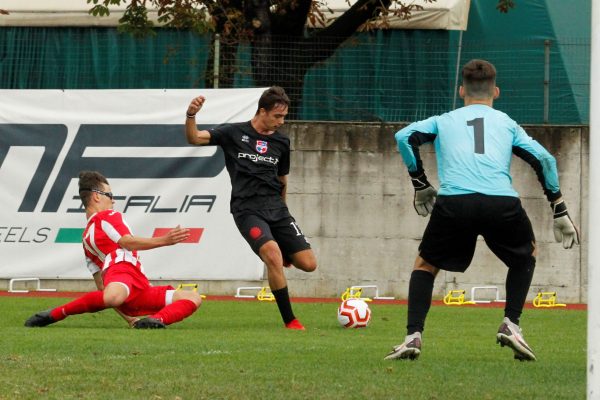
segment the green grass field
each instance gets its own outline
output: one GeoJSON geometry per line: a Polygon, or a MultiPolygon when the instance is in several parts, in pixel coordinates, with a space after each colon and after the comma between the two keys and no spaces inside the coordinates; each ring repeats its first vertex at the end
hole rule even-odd
{"type": "Polygon", "coordinates": [[[525,337],[538,356],[538,362],[520,362],[513,359],[511,350],[495,345],[495,334],[502,317],[502,308],[433,306],[429,315],[421,357],[418,361],[383,361],[385,354],[403,339],[407,306],[372,304],[373,318],[368,328],[351,330],[341,329],[336,320],[337,303],[294,303],[295,312],[308,329],[304,332],[283,329],[275,303],[249,301],[206,301],[194,316],[165,330],[141,331],[129,329],[112,310],[73,317],[45,328],[24,328],[23,321],[33,313],[63,303],[67,299],[49,298],[0,297],[2,316],[0,323],[0,399],[379,399],[427,399],[431,400],[474,399],[586,399],[586,312],[560,309],[526,309],[522,321],[525,337]]]}

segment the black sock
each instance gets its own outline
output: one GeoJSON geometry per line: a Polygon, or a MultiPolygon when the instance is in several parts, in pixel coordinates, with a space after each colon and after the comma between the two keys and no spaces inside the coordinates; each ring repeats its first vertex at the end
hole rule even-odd
{"type": "Polygon", "coordinates": [[[535,258],[531,257],[533,261],[530,266],[525,267],[521,266],[508,269],[505,287],[506,287],[506,301],[504,313],[505,317],[509,318],[512,322],[518,325],[530,286],[535,268],[535,258]]]}
{"type": "Polygon", "coordinates": [[[407,335],[414,333],[423,331],[426,317],[431,305],[434,282],[435,276],[429,272],[421,270],[413,270],[409,283],[408,306],[407,329],[407,335]]]}
{"type": "Polygon", "coordinates": [[[279,309],[280,313],[285,324],[287,324],[295,319],[292,309],[291,303],[289,297],[287,285],[286,287],[272,291],[279,309]]]}

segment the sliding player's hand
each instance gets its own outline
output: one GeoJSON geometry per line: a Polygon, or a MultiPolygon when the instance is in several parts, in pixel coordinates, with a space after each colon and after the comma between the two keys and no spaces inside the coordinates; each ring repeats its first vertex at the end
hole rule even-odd
{"type": "Polygon", "coordinates": [[[178,224],[178,226],[170,230],[167,234],[165,238],[169,246],[184,241],[189,238],[190,234],[190,233],[189,229],[185,228],[181,228],[178,224]]]}
{"type": "Polygon", "coordinates": [[[576,227],[572,221],[567,211],[566,205],[562,199],[560,199],[556,202],[551,204],[554,216],[553,230],[556,242],[562,242],[563,247],[566,249],[572,248],[573,244],[579,245],[580,242],[579,237],[579,233],[576,227]]]}

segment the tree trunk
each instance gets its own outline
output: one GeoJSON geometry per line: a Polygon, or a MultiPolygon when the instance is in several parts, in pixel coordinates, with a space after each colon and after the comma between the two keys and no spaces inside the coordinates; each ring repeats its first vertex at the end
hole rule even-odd
{"type": "MultiPolygon", "coordinates": [[[[374,16],[378,15],[382,7],[388,7],[392,0],[359,0],[348,10],[326,28],[316,30],[312,36],[306,36],[305,26],[312,0],[291,0],[273,13],[269,8],[270,4],[269,0],[248,0],[244,3],[243,10],[246,20],[252,26],[251,52],[252,75],[255,85],[267,87],[275,85],[282,86],[286,91],[292,102],[288,114],[288,119],[298,119],[302,106],[302,99],[304,79],[308,70],[315,64],[329,59],[343,42],[355,33],[360,26],[374,16]]],[[[225,36],[221,36],[219,78],[219,87],[224,88],[233,87],[236,64],[236,56],[239,40],[232,40],[225,36]]],[[[214,53],[210,58],[206,77],[207,87],[213,87],[213,69],[214,53]]],[[[218,25],[223,24],[225,19],[217,17],[218,25]]]]}
{"type": "Polygon", "coordinates": [[[252,43],[253,53],[257,59],[253,65],[253,74],[256,85],[265,86],[279,85],[285,89],[292,102],[288,115],[288,119],[297,119],[301,115],[304,78],[309,69],[317,63],[325,61],[331,57],[339,46],[347,39],[354,34],[361,25],[374,16],[378,15],[382,7],[388,7],[392,0],[360,0],[326,28],[317,30],[311,37],[306,37],[304,29],[310,6],[310,0],[300,0],[295,3],[297,8],[271,17],[272,28],[268,43],[258,40],[252,43]]]}

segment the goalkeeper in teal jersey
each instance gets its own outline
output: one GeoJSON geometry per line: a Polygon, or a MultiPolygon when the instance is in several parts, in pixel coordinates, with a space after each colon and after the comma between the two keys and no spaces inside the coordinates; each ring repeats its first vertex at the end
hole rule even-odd
{"type": "Polygon", "coordinates": [[[455,272],[464,272],[468,267],[474,254],[477,237],[481,235],[490,249],[508,268],[506,283],[506,303],[503,320],[497,334],[497,342],[512,349],[516,359],[534,361],[536,356],[524,339],[519,325],[519,321],[534,272],[536,250],[534,233],[529,219],[512,184],[510,166],[513,153],[523,159],[534,169],[554,213],[554,236],[567,249],[579,243],[578,231],[569,216],[560,191],[555,159],[546,149],[533,139],[514,121],[505,114],[493,108],[493,101],[500,95],[496,84],[496,70],[492,64],[484,60],[471,60],[463,68],[460,95],[464,100],[464,107],[444,114],[410,124],[395,134],[398,149],[407,167],[415,190],[414,207],[419,215],[431,217],[423,235],[409,283],[407,329],[405,341],[392,349],[385,359],[416,359],[420,354],[425,320],[431,303],[434,280],[440,269],[455,272]],[[428,182],[419,153],[419,145],[433,141],[436,154],[440,187],[438,192],[428,182]]]}

